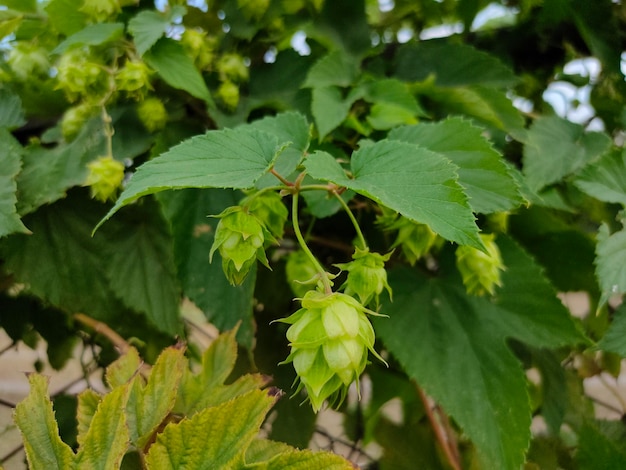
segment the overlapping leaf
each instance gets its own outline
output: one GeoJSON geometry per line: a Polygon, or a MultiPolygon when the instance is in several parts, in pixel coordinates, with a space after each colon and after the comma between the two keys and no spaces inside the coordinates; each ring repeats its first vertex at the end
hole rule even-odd
{"type": "Polygon", "coordinates": [[[140,12],[129,21],[128,26],[129,32],[133,35],[136,48],[138,53],[142,55],[152,47],[167,31],[171,24],[173,17],[184,15],[186,8],[176,5],[169,9],[167,15],[151,10],[144,10],[140,12]]]}
{"type": "Polygon", "coordinates": [[[307,158],[305,165],[309,174],[318,179],[329,181],[348,188],[366,196],[418,222],[425,223],[442,236],[452,241],[477,247],[482,247],[472,213],[465,194],[457,181],[457,167],[442,156],[409,143],[385,140],[358,150],[352,155],[351,164],[352,179],[348,177],[337,161],[327,153],[318,151],[307,158]]]}
{"type": "Polygon", "coordinates": [[[531,412],[522,368],[506,344],[505,338],[514,337],[534,345],[553,347],[582,340],[565,308],[557,309],[554,291],[548,298],[540,292],[550,288],[530,258],[512,242],[500,242],[505,265],[517,278],[517,284],[512,284],[511,279],[505,279],[503,290],[498,294],[499,304],[494,304],[483,298],[468,296],[458,282],[451,279],[430,280],[409,269],[398,269],[390,273],[390,281],[394,294],[394,302],[385,304],[382,310],[391,318],[376,320],[376,330],[389,350],[400,362],[408,374],[450,413],[477,447],[482,464],[487,468],[516,469],[521,465],[530,437],[531,412]],[[534,311],[523,305],[516,307],[514,303],[538,287],[540,291],[533,298],[534,311]],[[458,393],[469,389],[473,393],[458,393]]]}
{"type": "Polygon", "coordinates": [[[602,225],[599,230],[598,235],[598,242],[596,246],[596,272],[602,292],[602,303],[608,300],[611,295],[620,293],[626,293],[626,229],[610,234],[607,225],[602,225]]]}
{"type": "Polygon", "coordinates": [[[445,156],[458,166],[459,182],[464,188],[469,198],[469,203],[476,212],[488,213],[499,211],[508,211],[518,206],[522,200],[514,180],[500,155],[483,136],[480,128],[474,126],[468,121],[458,118],[452,118],[433,124],[422,124],[415,126],[398,128],[391,131],[389,135],[390,139],[403,141],[415,144],[445,156]]]}
{"type": "Polygon", "coordinates": [[[20,219],[17,213],[16,206],[17,201],[16,192],[17,187],[15,179],[21,168],[21,157],[22,148],[6,129],[0,128],[0,168],[4,169],[0,175],[0,237],[16,232],[28,233],[29,232],[20,219]]]}
{"type": "Polygon", "coordinates": [[[577,187],[586,193],[604,202],[617,203],[626,206],[626,150],[620,153],[616,152],[608,153],[598,161],[593,164],[586,167],[578,173],[574,183],[577,187]]]}
{"type": "Polygon", "coordinates": [[[89,25],[80,31],[70,36],[58,45],[52,52],[54,54],[61,54],[69,47],[75,45],[100,45],[117,39],[122,36],[124,29],[124,23],[99,23],[97,24],[89,25]]]}

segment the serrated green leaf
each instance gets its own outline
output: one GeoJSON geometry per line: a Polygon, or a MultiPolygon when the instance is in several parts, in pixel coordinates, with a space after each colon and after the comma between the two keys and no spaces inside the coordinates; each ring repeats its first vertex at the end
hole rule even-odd
{"type": "Polygon", "coordinates": [[[260,390],[255,390],[221,405],[204,409],[190,418],[175,424],[170,423],[158,436],[156,442],[151,446],[146,458],[147,468],[151,470],[174,470],[183,467],[189,470],[210,470],[218,468],[228,468],[236,462],[242,462],[245,450],[257,434],[266,414],[275,402],[275,398],[260,390]]]}
{"type": "Polygon", "coordinates": [[[126,385],[115,389],[102,398],[90,423],[89,428],[76,455],[75,462],[78,469],[86,468],[96,470],[108,470],[118,468],[129,446],[129,434],[125,411],[126,403],[128,399],[129,389],[126,385]]]}
{"type": "Polygon", "coordinates": [[[241,469],[268,470],[282,470],[286,469],[293,470],[353,470],[354,466],[341,456],[328,452],[314,452],[310,450],[298,450],[280,443],[263,440],[255,440],[246,453],[246,465],[241,469]]]}
{"type": "Polygon", "coordinates": [[[108,247],[103,233],[91,238],[92,228],[104,214],[105,206],[85,198],[72,196],[52,205],[44,206],[36,212],[25,217],[24,221],[32,231],[32,235],[15,234],[8,237],[2,246],[6,269],[14,274],[16,279],[28,285],[29,292],[57,307],[72,312],[83,312],[100,319],[106,319],[120,312],[121,306],[111,290],[103,269],[107,261],[106,254],[108,247]]]}
{"type": "Polygon", "coordinates": [[[0,128],[6,128],[10,130],[21,126],[25,124],[25,119],[21,100],[19,96],[3,88],[0,92],[0,128]]]}
{"type": "Polygon", "coordinates": [[[585,132],[584,127],[556,116],[538,118],[530,128],[524,148],[523,163],[523,169],[530,187],[535,190],[539,190],[546,186],[560,181],[602,155],[608,150],[611,143],[610,139],[606,134],[597,132],[585,132]]]}
{"type": "Polygon", "coordinates": [[[145,386],[141,383],[143,378],[136,377],[128,399],[127,414],[130,440],[135,447],[142,449],[154,437],[153,433],[162,423],[174,406],[178,392],[179,385],[184,371],[188,366],[188,362],[184,356],[184,349],[171,347],[164,350],[159,356],[148,377],[145,386]]]}
{"type": "Polygon", "coordinates": [[[371,125],[373,129],[380,130],[388,130],[400,125],[408,125],[417,123],[417,120],[414,115],[403,107],[394,104],[384,103],[376,103],[371,107],[370,112],[367,117],[367,121],[371,125]]]}
{"type": "Polygon", "coordinates": [[[430,151],[405,142],[384,140],[358,150],[353,155],[351,161],[352,178],[348,178],[342,168],[330,154],[319,151],[309,156],[305,162],[308,173],[315,178],[332,182],[351,189],[392,209],[415,221],[428,224],[433,230],[445,238],[463,245],[470,245],[482,249],[482,244],[478,236],[478,230],[466,196],[457,181],[456,167],[444,157],[430,151]]]}
{"type": "Polygon", "coordinates": [[[584,168],[578,173],[574,183],[579,189],[593,197],[605,202],[616,203],[626,206],[626,150],[620,154],[616,152],[609,153],[593,164],[584,168]]]}
{"type": "Polygon", "coordinates": [[[241,286],[232,286],[224,276],[219,253],[214,254],[213,262],[209,263],[209,253],[213,243],[215,230],[219,219],[207,217],[212,214],[218,214],[228,207],[236,205],[243,196],[235,191],[212,189],[207,190],[193,189],[186,189],[181,191],[160,193],[159,199],[163,206],[165,215],[171,224],[177,270],[184,295],[203,311],[208,320],[221,330],[229,330],[239,322],[238,340],[244,346],[251,349],[254,343],[253,297],[256,275],[256,270],[250,274],[241,286]]]}
{"type": "Polygon", "coordinates": [[[174,88],[186,91],[193,96],[203,100],[210,106],[214,106],[211,96],[202,76],[195,66],[190,57],[186,55],[184,48],[179,43],[172,39],[166,38],[160,38],[143,57],[144,61],[158,73],[165,82],[174,88]]]}
{"type": "Polygon", "coordinates": [[[399,78],[408,81],[423,81],[433,74],[438,86],[453,87],[472,85],[479,85],[504,88],[515,84],[518,80],[513,72],[495,57],[464,44],[451,44],[438,40],[430,40],[411,43],[401,47],[396,58],[396,73],[399,78]]]}
{"type": "Polygon", "coordinates": [[[622,230],[609,235],[609,230],[606,225],[602,225],[599,229],[598,234],[598,242],[596,246],[596,273],[602,293],[601,303],[606,302],[611,295],[626,293],[626,230],[622,230]]]}
{"type": "Polygon", "coordinates": [[[98,393],[91,389],[86,389],[77,396],[78,403],[77,406],[77,441],[79,445],[83,444],[91,423],[96,412],[98,405],[102,398],[98,393]]]}
{"type": "Polygon", "coordinates": [[[117,39],[121,37],[124,31],[124,23],[98,23],[86,27],[80,31],[70,36],[59,44],[52,52],[52,54],[61,54],[69,47],[75,45],[100,45],[117,39]]]}
{"type": "Polygon", "coordinates": [[[348,98],[344,99],[341,90],[337,87],[329,86],[327,87],[318,87],[313,89],[312,96],[311,110],[318,130],[320,140],[324,138],[327,134],[340,125],[348,115],[352,104],[352,100],[348,98]]]}
{"type": "Polygon", "coordinates": [[[171,24],[172,17],[184,15],[186,10],[178,6],[174,6],[171,12],[167,15],[165,15],[153,10],[145,10],[140,12],[131,19],[128,24],[128,30],[133,35],[136,48],[138,53],[142,56],[166,33],[171,24]]]}
{"type": "Polygon", "coordinates": [[[15,179],[21,168],[21,159],[22,147],[5,128],[0,128],[0,168],[4,169],[0,175],[0,238],[14,232],[29,233],[29,230],[25,227],[17,213],[16,207],[17,199],[16,193],[17,187],[15,179]]]}
{"type": "Polygon", "coordinates": [[[315,0],[322,8],[321,14],[308,34],[325,44],[328,49],[334,49],[338,47],[357,57],[363,56],[371,47],[370,30],[368,26],[364,0],[337,0],[320,2],[320,0],[315,0]]]}
{"type": "Polygon", "coordinates": [[[87,19],[87,15],[78,8],[75,0],[51,0],[44,8],[48,15],[49,21],[52,27],[64,35],[69,36],[79,31],[85,26],[87,19]]]}
{"type": "Polygon", "coordinates": [[[256,466],[254,465],[268,460],[284,452],[293,450],[293,448],[282,442],[263,439],[255,439],[246,450],[245,457],[246,466],[256,466]]]}
{"type": "Polygon", "coordinates": [[[533,362],[541,374],[541,400],[540,411],[551,433],[556,436],[559,434],[569,404],[567,378],[564,370],[558,357],[553,351],[545,350],[533,351],[533,362]]]}
{"type": "Polygon", "coordinates": [[[276,136],[254,129],[228,129],[221,131],[210,131],[204,135],[191,138],[174,147],[159,157],[149,161],[138,168],[113,208],[108,213],[101,223],[111,217],[116,211],[143,196],[171,189],[196,188],[226,188],[245,189],[253,187],[256,181],[270,169],[282,149],[276,136]]]}
{"type": "Polygon", "coordinates": [[[626,452],[624,449],[623,442],[616,442],[611,440],[594,425],[590,423],[586,423],[583,427],[579,435],[579,445],[576,457],[579,470],[612,470],[626,467],[626,452]]]}
{"type": "Polygon", "coordinates": [[[23,437],[25,451],[29,466],[33,470],[65,470],[73,468],[74,455],[70,447],[60,439],[58,429],[48,391],[48,379],[38,374],[31,374],[29,377],[30,391],[27,397],[16,406],[14,414],[14,419],[23,437]]]}
{"type": "Polygon", "coordinates": [[[333,86],[344,87],[350,86],[356,78],[359,70],[359,63],[355,58],[340,50],[335,50],[318,60],[310,69],[304,84],[301,86],[311,88],[321,88],[333,86]]]}
{"type": "Polygon", "coordinates": [[[602,350],[614,353],[619,355],[623,358],[626,358],[626,304],[621,304],[614,314],[612,323],[602,339],[598,342],[597,347],[602,350]]]}
{"type": "Polygon", "coordinates": [[[117,296],[124,304],[138,312],[144,312],[148,318],[159,330],[171,334],[181,333],[181,324],[179,316],[180,293],[177,280],[171,236],[157,204],[147,199],[141,206],[134,206],[123,213],[108,227],[107,236],[108,246],[107,263],[104,269],[111,286],[117,296]]]}
{"type": "Polygon", "coordinates": [[[142,362],[138,352],[134,347],[130,347],[126,352],[113,362],[107,366],[105,374],[105,379],[109,387],[114,388],[121,386],[129,382],[138,372],[142,362]]]}
{"type": "Polygon", "coordinates": [[[469,203],[476,212],[487,213],[512,210],[521,204],[522,199],[516,184],[502,158],[483,135],[481,129],[460,118],[452,118],[433,124],[423,124],[395,129],[390,132],[389,139],[399,140],[415,144],[445,156],[458,166],[459,183],[463,186],[469,198],[469,203]]]}
{"type": "Polygon", "coordinates": [[[426,116],[425,112],[419,105],[415,97],[409,90],[409,86],[405,83],[393,78],[387,78],[374,81],[362,85],[364,89],[363,95],[363,99],[374,104],[380,104],[393,105],[398,108],[400,108],[414,116],[426,116]]]}

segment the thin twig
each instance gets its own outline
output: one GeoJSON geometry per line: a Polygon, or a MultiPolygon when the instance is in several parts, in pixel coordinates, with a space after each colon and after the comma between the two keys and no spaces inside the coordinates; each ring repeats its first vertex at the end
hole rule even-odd
{"type": "Polygon", "coordinates": [[[124,338],[117,333],[104,323],[94,319],[82,313],[75,313],[73,318],[81,323],[93,329],[96,333],[101,334],[107,338],[118,350],[122,355],[126,353],[130,350],[131,346],[126,342],[124,338]]]}
{"type": "Polygon", "coordinates": [[[436,438],[445,455],[450,466],[455,470],[461,470],[460,462],[458,460],[450,446],[449,439],[445,436],[441,426],[437,421],[433,413],[427,397],[421,388],[416,384],[416,388],[424,407],[425,412],[433,430],[436,438]]]}
{"type": "Polygon", "coordinates": [[[19,453],[19,452],[23,450],[23,445],[19,445],[19,446],[15,448],[7,454],[0,459],[0,464],[3,464],[15,455],[19,453]]]}
{"type": "Polygon", "coordinates": [[[0,399],[0,406],[4,406],[10,408],[15,408],[16,405],[12,403],[1,398],[0,399]]]}
{"type": "Polygon", "coordinates": [[[350,442],[340,438],[332,435],[321,427],[316,426],[314,432],[328,439],[332,443],[330,444],[337,443],[343,445],[351,449],[352,452],[358,452],[362,456],[373,462],[375,459],[361,448],[359,447],[357,443],[350,442]]]}

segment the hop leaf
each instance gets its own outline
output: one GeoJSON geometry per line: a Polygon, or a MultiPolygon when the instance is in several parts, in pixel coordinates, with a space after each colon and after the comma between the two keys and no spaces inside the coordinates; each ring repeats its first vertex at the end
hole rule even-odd
{"type": "Polygon", "coordinates": [[[146,99],[139,104],[137,111],[139,118],[149,132],[154,132],[164,128],[167,122],[168,116],[167,112],[163,103],[160,99],[153,97],[146,99]]]}
{"type": "Polygon", "coordinates": [[[222,265],[224,273],[231,284],[236,285],[242,284],[257,259],[269,268],[268,262],[264,248],[265,239],[273,240],[259,219],[245,210],[240,206],[234,206],[227,209],[217,216],[220,220],[216,230],[214,242],[210,251],[210,261],[217,249],[222,257],[222,265]]]}
{"type": "Polygon", "coordinates": [[[456,250],[456,264],[462,276],[463,282],[469,294],[482,296],[488,293],[492,295],[496,286],[501,286],[501,271],[505,269],[499,249],[494,239],[495,234],[482,234],[481,232],[480,236],[487,250],[487,254],[475,248],[467,246],[459,246],[456,250]]]}
{"type": "Polygon", "coordinates": [[[345,398],[348,388],[354,381],[358,382],[359,378],[366,366],[368,350],[383,362],[385,361],[374,350],[375,335],[371,324],[366,315],[367,309],[351,296],[343,293],[324,294],[318,291],[308,291],[301,300],[302,308],[287,318],[280,321],[291,325],[287,331],[287,338],[290,342],[291,353],[283,363],[292,362],[300,381],[299,389],[303,387],[307,390],[308,397],[314,410],[318,412],[327,399],[333,404],[340,404],[345,398]]]}
{"type": "Polygon", "coordinates": [[[89,174],[84,186],[90,186],[92,197],[104,202],[109,199],[113,199],[124,178],[124,165],[110,156],[103,156],[88,164],[89,174]]]}
{"type": "Polygon", "coordinates": [[[258,195],[254,195],[249,196],[240,202],[240,205],[244,207],[252,214],[258,218],[275,238],[279,239],[283,237],[284,231],[284,226],[288,218],[288,211],[279,194],[275,192],[265,192],[258,195]]]}
{"type": "Polygon", "coordinates": [[[389,260],[391,253],[384,255],[377,253],[370,253],[369,250],[361,250],[358,247],[353,255],[353,262],[335,265],[343,270],[348,272],[347,280],[343,287],[345,288],[344,292],[349,295],[357,294],[362,304],[367,305],[373,298],[378,305],[379,296],[385,288],[391,297],[391,289],[387,281],[387,273],[384,267],[385,262],[389,260]]]}

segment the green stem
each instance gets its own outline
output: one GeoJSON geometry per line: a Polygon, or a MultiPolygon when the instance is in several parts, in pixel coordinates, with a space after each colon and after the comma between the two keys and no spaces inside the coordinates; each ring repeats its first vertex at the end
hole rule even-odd
{"type": "Polygon", "coordinates": [[[104,126],[104,131],[106,140],[107,156],[109,157],[113,157],[112,143],[112,139],[114,134],[114,129],[112,125],[112,118],[108,113],[105,106],[103,104],[102,109],[102,118],[104,126]]]}
{"type": "Polygon", "coordinates": [[[302,249],[308,257],[315,267],[319,274],[324,287],[325,292],[330,295],[332,293],[332,289],[328,275],[317,259],[309,249],[303,237],[299,226],[298,213],[298,192],[294,192],[292,202],[292,221],[295,235],[302,249]]]}
{"type": "Polygon", "coordinates": [[[345,201],[335,190],[333,193],[336,197],[342,206],[349,217],[354,227],[360,242],[361,246],[363,250],[367,250],[368,248],[366,241],[358,223],[354,215],[345,201]]]}

